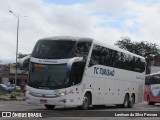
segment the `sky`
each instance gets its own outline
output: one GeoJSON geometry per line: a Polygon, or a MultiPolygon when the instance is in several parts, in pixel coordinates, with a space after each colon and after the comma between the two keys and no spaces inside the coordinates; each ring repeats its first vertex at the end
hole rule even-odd
{"type": "Polygon", "coordinates": [[[17,28],[17,24],[18,18],[14,15],[19,15],[19,22],[20,20],[19,29],[19,37],[18,52],[25,54],[30,54],[32,51],[34,46],[38,39],[54,36],[66,36],[87,37],[95,39],[106,43],[112,45],[122,38],[127,36],[131,38],[132,41],[146,41],[160,45],[160,0],[0,0],[1,4],[0,5],[0,64],[8,62],[14,62],[16,58],[16,52],[17,28]],[[13,11],[14,14],[10,13],[9,10],[13,11]]]}

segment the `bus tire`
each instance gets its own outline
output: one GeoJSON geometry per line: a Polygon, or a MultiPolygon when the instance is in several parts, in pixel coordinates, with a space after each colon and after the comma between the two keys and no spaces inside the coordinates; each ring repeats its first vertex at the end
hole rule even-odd
{"type": "Polygon", "coordinates": [[[129,95],[127,93],[124,98],[123,108],[128,108],[129,106],[129,95]]]}
{"type": "Polygon", "coordinates": [[[81,106],[77,107],[80,108],[82,110],[87,110],[89,107],[91,101],[91,97],[89,93],[86,93],[83,98],[83,102],[81,106]]]}
{"type": "Polygon", "coordinates": [[[150,101],[150,98],[148,94],[147,99],[148,106],[149,105],[154,105],[155,103],[150,101]]]}
{"type": "Polygon", "coordinates": [[[129,108],[133,108],[133,107],[135,103],[135,97],[132,93],[131,97],[131,101],[129,103],[129,108]]]}
{"type": "Polygon", "coordinates": [[[45,105],[45,107],[49,110],[53,110],[55,107],[55,105],[45,105]]]}

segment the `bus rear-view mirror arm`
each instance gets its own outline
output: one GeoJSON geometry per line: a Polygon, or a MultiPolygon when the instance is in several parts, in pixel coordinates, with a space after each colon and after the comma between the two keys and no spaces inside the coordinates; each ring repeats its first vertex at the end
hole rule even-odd
{"type": "Polygon", "coordinates": [[[78,62],[83,60],[83,57],[75,57],[73,58],[72,58],[68,61],[67,66],[67,71],[70,72],[73,64],[74,62],[78,62]]]}

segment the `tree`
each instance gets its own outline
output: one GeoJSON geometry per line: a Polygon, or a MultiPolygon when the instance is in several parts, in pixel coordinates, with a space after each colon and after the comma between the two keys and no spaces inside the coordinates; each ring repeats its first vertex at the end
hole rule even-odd
{"type": "Polygon", "coordinates": [[[155,56],[154,61],[154,66],[160,66],[160,56],[155,56]]]}
{"type": "Polygon", "coordinates": [[[155,58],[160,57],[160,52],[159,52],[160,50],[158,48],[159,46],[154,43],[150,43],[146,41],[137,42],[133,42],[132,43],[131,38],[127,37],[122,37],[121,40],[118,41],[114,44],[117,46],[121,48],[129,51],[133,53],[137,54],[146,58],[146,64],[147,62],[146,69],[147,67],[146,73],[149,74],[150,72],[150,68],[154,59],[155,58]]]}

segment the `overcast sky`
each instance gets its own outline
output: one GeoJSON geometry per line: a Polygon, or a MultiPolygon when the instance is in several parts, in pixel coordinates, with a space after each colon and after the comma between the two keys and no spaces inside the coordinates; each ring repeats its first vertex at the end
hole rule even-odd
{"type": "Polygon", "coordinates": [[[37,40],[41,38],[55,36],[59,36],[63,35],[68,36],[89,37],[101,41],[103,41],[109,44],[113,44],[122,37],[128,36],[134,41],[146,41],[155,43],[160,45],[160,0],[0,0],[0,59],[1,63],[7,61],[15,61],[16,45],[16,36],[17,18],[8,11],[11,10],[16,14],[20,15],[19,45],[19,52],[27,54],[31,53],[34,46],[37,40]],[[26,15],[28,17],[22,17],[26,15]]]}

